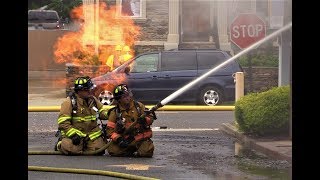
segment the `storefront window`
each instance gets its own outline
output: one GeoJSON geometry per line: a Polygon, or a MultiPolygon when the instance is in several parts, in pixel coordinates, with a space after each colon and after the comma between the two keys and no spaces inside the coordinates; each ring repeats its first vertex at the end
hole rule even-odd
{"type": "Polygon", "coordinates": [[[137,17],[141,17],[142,7],[142,5],[141,0],[121,0],[121,16],[128,16],[137,17]]]}

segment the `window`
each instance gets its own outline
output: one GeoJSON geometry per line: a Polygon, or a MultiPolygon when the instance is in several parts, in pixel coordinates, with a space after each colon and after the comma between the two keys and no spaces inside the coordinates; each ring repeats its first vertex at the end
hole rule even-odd
{"type": "Polygon", "coordinates": [[[34,10],[29,10],[28,15],[28,21],[32,21],[45,22],[55,22],[59,20],[59,17],[56,11],[51,11],[41,10],[37,11],[37,10],[32,11],[34,10]]]}
{"type": "Polygon", "coordinates": [[[146,18],[146,0],[117,0],[117,4],[120,5],[118,11],[120,16],[123,17],[140,18],[146,18]]]}
{"type": "Polygon", "coordinates": [[[137,58],[133,62],[131,69],[131,72],[135,73],[144,72],[156,72],[158,68],[158,54],[149,54],[147,55],[143,55],[137,58]]]}
{"type": "Polygon", "coordinates": [[[270,10],[269,8],[270,14],[269,18],[270,28],[272,29],[276,29],[280,28],[284,26],[284,17],[285,3],[284,1],[280,1],[272,0],[270,3],[270,10]]]}
{"type": "Polygon", "coordinates": [[[226,58],[223,53],[217,52],[199,52],[197,53],[198,63],[198,68],[201,69],[209,69],[214,67],[217,66],[223,62],[226,58]]]}
{"type": "Polygon", "coordinates": [[[184,42],[207,42],[209,41],[209,37],[212,33],[212,31],[210,27],[210,11],[212,11],[210,8],[210,2],[208,1],[191,1],[181,0],[181,41],[184,42]]]}
{"type": "Polygon", "coordinates": [[[162,66],[162,71],[167,71],[186,70],[196,70],[196,65],[197,67],[195,53],[193,52],[164,52],[162,55],[162,63],[161,68],[162,66]]]}

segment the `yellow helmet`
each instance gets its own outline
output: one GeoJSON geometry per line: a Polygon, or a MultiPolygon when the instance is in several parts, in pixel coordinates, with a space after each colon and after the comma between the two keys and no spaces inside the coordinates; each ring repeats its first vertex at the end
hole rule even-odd
{"type": "Polygon", "coordinates": [[[122,48],[121,45],[117,45],[115,48],[115,50],[120,50],[121,52],[122,48]]]}
{"type": "Polygon", "coordinates": [[[130,51],[130,47],[128,46],[124,46],[123,49],[123,51],[128,52],[130,51]]]}

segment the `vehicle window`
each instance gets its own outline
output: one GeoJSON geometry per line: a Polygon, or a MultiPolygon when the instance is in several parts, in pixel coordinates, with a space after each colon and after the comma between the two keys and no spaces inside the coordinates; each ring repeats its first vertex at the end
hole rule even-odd
{"type": "Polygon", "coordinates": [[[28,20],[31,21],[39,21],[43,22],[58,21],[59,19],[59,18],[56,12],[52,11],[53,12],[41,11],[30,11],[28,14],[28,20]]]}
{"type": "Polygon", "coordinates": [[[223,53],[219,52],[197,52],[198,66],[199,69],[209,69],[213,67],[217,66],[223,62],[227,59],[223,53]]]}
{"type": "Polygon", "coordinates": [[[196,57],[194,52],[163,52],[162,55],[162,60],[161,65],[162,71],[167,71],[186,70],[196,70],[196,65],[197,67],[196,61],[196,57]]]}
{"type": "Polygon", "coordinates": [[[143,55],[137,58],[136,58],[131,67],[131,72],[156,72],[158,69],[158,54],[149,54],[147,55],[143,55]]]}

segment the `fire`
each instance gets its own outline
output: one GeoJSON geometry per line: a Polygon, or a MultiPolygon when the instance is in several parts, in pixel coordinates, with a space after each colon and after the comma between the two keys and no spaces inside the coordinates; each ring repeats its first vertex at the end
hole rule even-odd
{"type": "MultiPolygon", "coordinates": [[[[70,15],[74,22],[78,22],[79,26],[78,31],[70,31],[66,33],[57,40],[54,46],[54,58],[56,63],[71,63],[76,66],[91,65],[98,67],[94,71],[92,70],[87,71],[88,68],[81,68],[78,75],[83,76],[89,75],[91,77],[96,77],[105,73],[110,69],[106,66],[106,62],[109,56],[113,54],[116,45],[129,46],[131,55],[134,56],[135,52],[133,48],[135,42],[138,38],[140,34],[140,27],[134,24],[134,22],[131,18],[125,17],[127,18],[120,17],[117,10],[121,7],[113,6],[108,6],[103,1],[98,4],[84,4],[81,6],[77,7],[72,10],[70,15]]],[[[118,76],[112,79],[117,79],[113,84],[125,83],[126,81],[125,76],[117,75],[118,76]]],[[[108,85],[111,87],[104,87],[109,90],[113,89],[113,85],[108,85]]],[[[67,81],[63,83],[69,84],[67,81]]]]}
{"type": "Polygon", "coordinates": [[[54,46],[54,56],[56,63],[72,63],[75,65],[105,65],[108,57],[113,54],[115,46],[119,44],[123,46],[126,45],[130,47],[130,53],[134,55],[134,51],[133,46],[140,34],[140,27],[134,24],[134,21],[130,18],[120,18],[117,13],[118,6],[111,6],[109,7],[101,1],[99,5],[91,4],[85,4],[72,10],[71,18],[80,22],[80,28],[78,31],[65,33],[62,37],[59,38],[54,46]],[[100,18],[94,18],[98,16],[100,18]]]}

